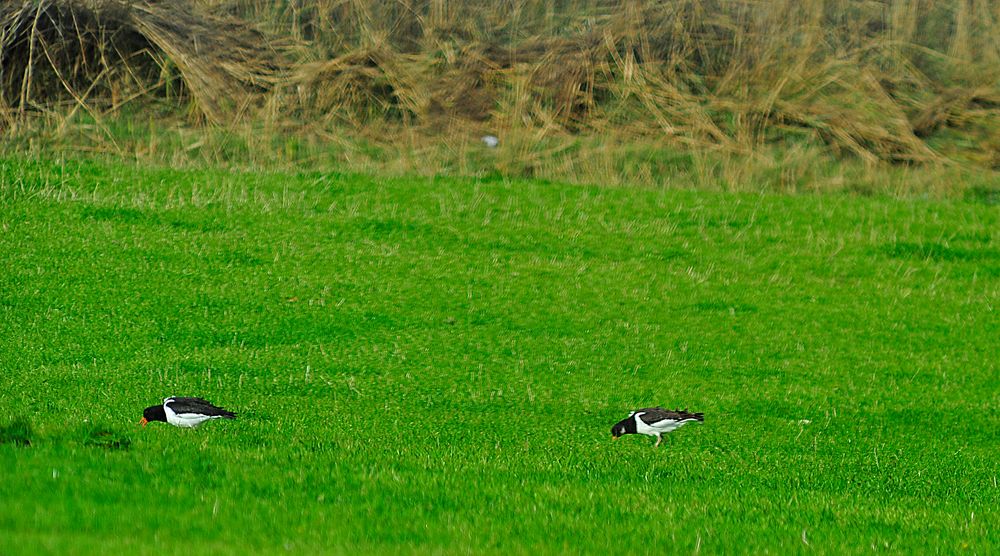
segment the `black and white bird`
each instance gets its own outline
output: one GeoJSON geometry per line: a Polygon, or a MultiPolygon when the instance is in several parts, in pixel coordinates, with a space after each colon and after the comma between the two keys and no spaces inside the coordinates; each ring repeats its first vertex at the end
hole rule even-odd
{"type": "Polygon", "coordinates": [[[659,445],[662,439],[662,434],[668,433],[690,422],[704,422],[703,413],[691,413],[686,410],[667,410],[659,407],[639,409],[631,412],[628,417],[617,423],[611,429],[614,440],[626,434],[642,434],[657,437],[654,447],[659,445]]]}
{"type": "Polygon", "coordinates": [[[164,399],[162,405],[154,405],[145,409],[140,424],[144,426],[151,421],[157,421],[166,422],[177,427],[188,428],[194,428],[209,420],[222,418],[229,419],[235,419],[235,413],[216,406],[206,400],[195,397],[170,397],[164,399]]]}

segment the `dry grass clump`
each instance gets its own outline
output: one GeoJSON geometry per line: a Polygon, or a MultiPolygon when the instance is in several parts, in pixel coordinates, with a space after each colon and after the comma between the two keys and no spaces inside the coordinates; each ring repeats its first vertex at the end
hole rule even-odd
{"type": "Polygon", "coordinates": [[[290,77],[290,82],[298,95],[297,104],[307,114],[316,113],[341,120],[354,121],[364,121],[375,117],[398,118],[422,112],[424,102],[415,92],[419,91],[419,84],[413,82],[416,77],[414,67],[421,63],[422,59],[397,53],[391,53],[379,47],[355,50],[329,60],[302,64],[290,77]]]}
{"type": "Polygon", "coordinates": [[[273,86],[280,71],[280,61],[263,34],[238,19],[211,14],[184,0],[164,2],[116,0],[29,0],[20,4],[7,3],[0,8],[0,109],[8,119],[17,113],[68,105],[73,112],[82,107],[96,115],[96,111],[115,111],[133,98],[155,95],[179,99],[193,98],[199,111],[214,122],[223,122],[248,106],[252,99],[273,86]]]}

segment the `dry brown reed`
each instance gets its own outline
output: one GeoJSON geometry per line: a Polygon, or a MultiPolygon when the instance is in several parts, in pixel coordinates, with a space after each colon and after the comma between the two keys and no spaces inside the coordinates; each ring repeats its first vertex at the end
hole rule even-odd
{"type": "MultiPolygon", "coordinates": [[[[984,0],[512,0],[508,2],[425,0],[193,0],[189,2],[33,0],[0,10],[0,107],[8,116],[36,108],[94,106],[112,112],[133,98],[191,101],[214,123],[243,115],[259,129],[332,141],[346,131],[399,152],[467,152],[481,132],[500,135],[503,149],[490,157],[496,170],[523,175],[578,174],[601,158],[580,145],[606,144],[633,151],[645,149],[760,161],[764,164],[787,164],[789,154],[817,153],[871,163],[903,164],[968,162],[1000,168],[1000,4],[984,0]]],[[[645,170],[607,167],[600,172],[643,180],[643,174],[670,171],[651,156],[645,170]]],[[[441,171],[462,171],[465,155],[438,157],[441,171]]]]}

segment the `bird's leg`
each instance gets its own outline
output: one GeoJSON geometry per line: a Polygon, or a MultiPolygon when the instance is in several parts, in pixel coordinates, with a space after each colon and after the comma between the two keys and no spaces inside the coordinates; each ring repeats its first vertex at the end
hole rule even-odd
{"type": "Polygon", "coordinates": [[[654,448],[659,446],[661,442],[662,438],[661,434],[656,436],[657,439],[655,445],[654,443],[654,448]]]}

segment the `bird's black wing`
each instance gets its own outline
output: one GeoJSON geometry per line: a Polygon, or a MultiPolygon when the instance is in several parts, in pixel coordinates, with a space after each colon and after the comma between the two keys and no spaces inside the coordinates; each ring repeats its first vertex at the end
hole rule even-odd
{"type": "Polygon", "coordinates": [[[636,413],[641,413],[640,419],[645,423],[650,425],[661,421],[667,420],[678,421],[691,420],[704,421],[703,413],[692,413],[685,410],[668,410],[658,407],[653,408],[646,408],[637,410],[636,413]]]}
{"type": "Polygon", "coordinates": [[[195,397],[173,397],[172,401],[168,401],[166,405],[177,414],[197,414],[209,416],[217,416],[227,418],[235,418],[235,413],[216,406],[209,402],[203,399],[195,397]]]}

